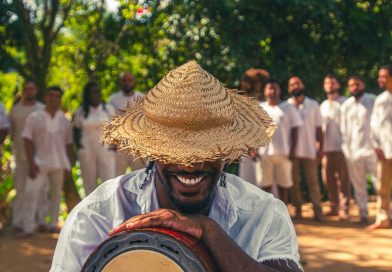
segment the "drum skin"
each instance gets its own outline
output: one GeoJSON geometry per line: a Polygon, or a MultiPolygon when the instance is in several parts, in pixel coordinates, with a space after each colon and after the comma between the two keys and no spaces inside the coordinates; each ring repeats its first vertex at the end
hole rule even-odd
{"type": "Polygon", "coordinates": [[[146,228],[120,233],[106,240],[89,256],[82,269],[83,272],[131,272],[136,271],[140,272],[144,271],[173,272],[181,271],[200,272],[209,272],[218,271],[217,267],[208,250],[200,241],[193,237],[184,233],[164,228],[146,228]]]}

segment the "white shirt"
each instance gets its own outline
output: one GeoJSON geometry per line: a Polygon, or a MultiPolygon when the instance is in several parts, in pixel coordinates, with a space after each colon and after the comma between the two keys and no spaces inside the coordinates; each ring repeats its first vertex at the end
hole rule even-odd
{"type": "Polygon", "coordinates": [[[119,91],[113,94],[109,97],[109,104],[110,104],[116,109],[117,113],[117,114],[121,111],[119,110],[123,110],[127,107],[128,103],[130,104],[134,103],[137,99],[142,97],[145,95],[142,93],[138,92],[134,92],[133,95],[129,96],[125,95],[123,91],[119,91]]]}
{"type": "Polygon", "coordinates": [[[46,110],[42,109],[43,110],[37,110],[33,112],[27,117],[24,128],[22,133],[22,137],[33,141],[34,149],[34,158],[37,165],[47,168],[56,169],[70,169],[70,163],[66,151],[66,145],[72,144],[72,133],[71,124],[62,111],[58,110],[53,118],[46,110]]]}
{"type": "MultiPolygon", "coordinates": [[[[153,181],[140,190],[139,185],[143,183],[146,174],[143,169],[114,179],[104,183],[75,207],[68,217],[60,234],[50,272],[79,272],[86,259],[100,243],[107,239],[109,230],[136,215],[147,213],[159,208],[154,181],[153,181]]],[[[228,235],[251,257],[260,262],[271,260],[288,259],[293,261],[299,266],[298,244],[295,231],[286,207],[283,202],[234,175],[227,174],[227,189],[216,184],[216,191],[209,217],[217,222],[228,235]]]]}
{"type": "Polygon", "coordinates": [[[30,105],[25,105],[21,102],[12,107],[9,118],[10,118],[11,128],[10,132],[13,142],[13,154],[17,161],[22,161],[27,159],[25,153],[24,142],[21,134],[24,128],[26,119],[30,113],[36,110],[45,108],[43,103],[39,102],[34,103],[36,104],[30,105]]]}
{"type": "Polygon", "coordinates": [[[301,117],[303,121],[303,125],[298,128],[298,137],[296,149],[296,157],[303,158],[308,158],[312,159],[316,158],[316,128],[321,127],[322,125],[322,120],[321,116],[318,102],[310,98],[305,97],[303,101],[298,108],[296,107],[293,99],[291,98],[287,101],[299,110],[301,117]]]}
{"type": "Polygon", "coordinates": [[[5,110],[4,105],[0,103],[0,129],[8,129],[10,125],[5,110]]]}
{"type": "Polygon", "coordinates": [[[343,96],[339,96],[336,100],[325,100],[320,106],[320,110],[323,122],[322,128],[323,134],[323,152],[341,151],[342,145],[342,137],[340,129],[341,125],[340,126],[341,120],[341,105],[347,98],[343,96]]]}
{"type": "Polygon", "coordinates": [[[371,123],[373,146],[376,148],[380,148],[383,150],[384,154],[387,159],[392,159],[392,93],[388,91],[383,91],[375,100],[373,111],[371,117],[371,123]]]}
{"type": "Polygon", "coordinates": [[[269,105],[267,101],[260,104],[266,112],[267,112],[277,125],[277,128],[270,144],[268,145],[266,153],[268,155],[283,155],[288,156],[290,151],[291,141],[290,135],[292,128],[303,126],[303,122],[299,113],[294,106],[283,100],[279,105],[269,105]]]}
{"type": "Polygon", "coordinates": [[[83,142],[88,141],[92,141],[98,143],[103,133],[102,128],[100,125],[104,122],[111,120],[114,115],[115,117],[116,112],[113,106],[109,104],[105,104],[105,107],[101,104],[96,107],[89,106],[89,113],[86,119],[85,117],[85,113],[82,107],[78,109],[75,115],[74,122],[75,127],[82,130],[82,144],[84,147],[83,142]]]}
{"type": "Polygon", "coordinates": [[[341,105],[341,112],[342,116],[341,121],[341,129],[343,142],[342,149],[346,156],[350,158],[358,158],[360,157],[374,155],[374,151],[371,138],[370,120],[375,99],[375,95],[364,93],[357,103],[354,97],[349,98],[341,105]]]}

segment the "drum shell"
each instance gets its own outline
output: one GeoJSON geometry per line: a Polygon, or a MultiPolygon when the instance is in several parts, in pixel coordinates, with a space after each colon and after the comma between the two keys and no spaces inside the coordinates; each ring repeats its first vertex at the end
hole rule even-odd
{"type": "Polygon", "coordinates": [[[139,249],[155,251],[166,256],[178,264],[184,271],[207,272],[217,271],[216,265],[209,252],[202,242],[187,234],[164,228],[146,228],[120,233],[104,241],[88,258],[83,267],[82,271],[89,272],[95,272],[102,271],[104,267],[110,263],[114,258],[126,252],[139,249]]]}

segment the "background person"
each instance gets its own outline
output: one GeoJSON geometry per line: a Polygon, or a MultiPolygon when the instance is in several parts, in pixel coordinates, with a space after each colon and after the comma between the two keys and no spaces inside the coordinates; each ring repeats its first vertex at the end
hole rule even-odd
{"type": "Polygon", "coordinates": [[[110,120],[116,113],[112,105],[103,103],[102,98],[101,90],[97,83],[93,82],[89,82],[84,86],[83,97],[83,103],[76,113],[74,119],[74,133],[75,143],[78,149],[78,157],[80,162],[81,174],[86,195],[90,194],[97,186],[98,177],[105,181],[115,177],[115,156],[114,152],[106,146],[99,142],[102,135],[102,123],[110,120]]]}
{"type": "Polygon", "coordinates": [[[351,76],[348,81],[348,88],[351,95],[341,106],[341,128],[343,143],[342,148],[346,158],[350,179],[354,187],[355,199],[359,207],[360,217],[360,223],[368,223],[368,210],[367,173],[374,177],[376,173],[376,157],[371,138],[370,120],[374,104],[375,96],[365,92],[365,85],[362,79],[356,76],[351,76]]]}
{"type": "MultiPolygon", "coordinates": [[[[12,225],[15,231],[22,231],[22,222],[25,212],[21,210],[22,206],[21,205],[27,178],[28,176],[28,161],[25,153],[24,142],[22,136],[22,132],[25,126],[25,122],[29,114],[37,110],[44,108],[44,105],[36,99],[37,93],[37,89],[35,83],[32,81],[26,80],[23,85],[20,101],[12,107],[9,118],[11,125],[10,133],[13,143],[13,155],[15,160],[14,181],[14,186],[16,190],[16,194],[13,205],[12,216],[12,225]]],[[[42,196],[38,211],[38,225],[45,225],[45,215],[47,211],[47,202],[45,196],[46,192],[45,187],[42,192],[42,196]]]]}
{"type": "Polygon", "coordinates": [[[328,98],[320,105],[320,110],[323,121],[322,129],[324,142],[323,147],[324,151],[322,161],[322,174],[325,186],[326,187],[330,204],[330,211],[325,215],[330,216],[335,216],[339,215],[340,219],[345,220],[349,219],[349,212],[350,189],[351,191],[350,185],[346,161],[345,157],[342,151],[342,135],[340,130],[341,116],[341,104],[347,99],[344,97],[339,95],[340,84],[334,75],[329,74],[324,77],[324,90],[328,98]]]}
{"type": "Polygon", "coordinates": [[[63,92],[58,86],[53,86],[48,88],[45,97],[45,109],[32,112],[27,118],[22,134],[25,144],[25,150],[29,167],[29,173],[27,181],[22,205],[25,212],[23,219],[23,231],[20,235],[20,237],[33,235],[35,227],[34,219],[41,190],[48,185],[50,194],[49,211],[51,218],[51,222],[49,225],[49,231],[54,232],[58,232],[58,219],[60,202],[65,170],[70,170],[72,158],[72,131],[71,124],[60,109],[61,99],[63,92]]]}
{"type": "MultiPolygon", "coordinates": [[[[267,81],[271,77],[267,70],[261,69],[250,68],[242,75],[241,80],[241,90],[245,91],[245,95],[256,98],[257,101],[262,102],[265,100],[264,93],[263,94],[264,87],[267,81]]],[[[248,155],[242,156],[239,163],[239,171],[238,175],[243,179],[259,187],[261,186],[262,175],[261,162],[261,155],[265,152],[264,148],[259,148],[256,150],[251,150],[248,155]]]]}
{"type": "MultiPolygon", "coordinates": [[[[138,99],[142,98],[145,94],[135,91],[136,81],[134,77],[131,72],[127,71],[121,74],[120,77],[121,90],[113,94],[109,98],[109,104],[113,106],[118,114],[127,107],[128,104],[132,104],[138,99]]],[[[128,167],[131,167],[132,171],[140,169],[145,167],[145,163],[139,159],[137,159],[134,157],[127,156],[120,151],[117,151],[115,155],[115,172],[116,176],[121,175],[125,173],[128,167]]]]}
{"type": "Polygon", "coordinates": [[[293,158],[296,150],[298,135],[298,127],[302,126],[303,122],[299,113],[292,105],[285,101],[280,101],[281,90],[279,84],[276,80],[268,80],[264,89],[265,102],[261,103],[262,108],[271,116],[277,126],[277,128],[271,142],[266,149],[261,161],[262,175],[261,188],[270,193],[273,185],[277,185],[278,189],[279,197],[286,205],[288,202],[288,193],[293,184],[292,177],[292,164],[289,158],[293,158]]]}
{"type": "Polygon", "coordinates": [[[377,172],[377,191],[378,195],[377,202],[377,214],[375,223],[369,226],[368,229],[370,230],[389,227],[391,214],[391,196],[392,174],[392,93],[392,66],[386,65],[381,67],[378,73],[378,81],[380,89],[385,90],[375,100],[371,118],[371,124],[373,145],[378,159],[377,172]]]}
{"type": "Polygon", "coordinates": [[[318,102],[306,96],[305,95],[305,87],[302,81],[299,77],[294,76],[289,79],[288,84],[288,92],[292,97],[288,99],[288,103],[292,104],[299,112],[303,121],[303,125],[298,128],[298,138],[297,145],[294,157],[292,160],[293,166],[293,180],[294,184],[292,190],[292,199],[296,212],[295,216],[298,218],[302,218],[302,213],[301,209],[303,200],[300,184],[300,169],[303,168],[311,199],[313,205],[314,219],[320,221],[322,216],[320,187],[318,177],[318,165],[321,158],[323,146],[323,137],[321,128],[322,124],[322,121],[318,102]]]}

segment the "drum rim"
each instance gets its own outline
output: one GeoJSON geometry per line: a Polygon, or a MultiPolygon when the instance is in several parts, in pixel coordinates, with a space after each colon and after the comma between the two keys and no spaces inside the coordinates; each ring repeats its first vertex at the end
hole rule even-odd
{"type": "Polygon", "coordinates": [[[178,244],[178,240],[171,234],[162,229],[164,231],[153,231],[156,229],[141,229],[133,231],[124,232],[112,237],[101,244],[94,252],[90,254],[83,267],[81,272],[95,272],[102,271],[109,262],[123,253],[135,250],[149,250],[160,253],[172,260],[185,271],[192,269],[191,271],[199,272],[206,272],[207,270],[203,263],[198,258],[196,254],[191,249],[187,243],[183,243],[181,248],[178,244]],[[132,240],[138,240],[140,239],[148,239],[148,241],[155,241],[151,244],[145,241],[145,244],[139,243],[137,248],[132,249],[132,246],[126,245],[132,240]],[[171,247],[176,249],[177,253],[171,250],[165,250],[155,245],[163,242],[168,243],[171,247]],[[95,254],[99,251],[103,251],[99,254],[95,254]],[[118,247],[123,247],[122,249],[118,250],[118,247]],[[118,255],[113,255],[114,251],[118,255]],[[183,263],[185,259],[188,263],[183,263]],[[105,254],[105,258],[101,257],[105,254]],[[117,247],[114,250],[113,247],[117,247]]]}

